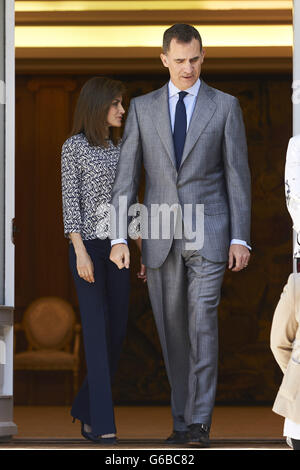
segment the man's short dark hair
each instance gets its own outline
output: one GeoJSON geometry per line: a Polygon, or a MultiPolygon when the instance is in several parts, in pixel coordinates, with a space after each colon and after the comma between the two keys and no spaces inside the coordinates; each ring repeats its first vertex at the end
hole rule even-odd
{"type": "Polygon", "coordinates": [[[200,51],[202,51],[202,40],[200,35],[196,28],[190,25],[186,24],[182,24],[178,23],[173,25],[164,32],[163,41],[163,53],[165,54],[168,52],[170,45],[172,39],[175,38],[179,42],[187,43],[191,42],[193,38],[197,39],[200,44],[200,51]]]}

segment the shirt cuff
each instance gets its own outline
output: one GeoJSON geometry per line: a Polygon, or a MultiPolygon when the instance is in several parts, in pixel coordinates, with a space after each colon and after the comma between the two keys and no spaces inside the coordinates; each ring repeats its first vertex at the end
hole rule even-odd
{"type": "Polygon", "coordinates": [[[126,240],[121,238],[122,239],[119,239],[111,240],[111,246],[113,246],[113,245],[122,243],[127,245],[127,241],[126,240]]]}
{"type": "Polygon", "coordinates": [[[245,242],[247,241],[236,239],[232,239],[230,244],[239,244],[245,246],[250,250],[253,249],[245,242]]]}

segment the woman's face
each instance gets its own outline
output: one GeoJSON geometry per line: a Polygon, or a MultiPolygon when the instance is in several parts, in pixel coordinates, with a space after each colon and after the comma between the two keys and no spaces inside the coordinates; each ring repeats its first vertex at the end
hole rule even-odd
{"type": "Polygon", "coordinates": [[[114,99],[108,111],[107,118],[107,122],[108,126],[119,127],[121,127],[123,114],[125,113],[125,111],[122,105],[122,98],[121,96],[114,99]]]}

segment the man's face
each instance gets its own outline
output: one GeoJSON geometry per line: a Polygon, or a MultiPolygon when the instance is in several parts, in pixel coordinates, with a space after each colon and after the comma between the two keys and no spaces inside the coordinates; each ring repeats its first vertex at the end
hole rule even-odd
{"type": "Polygon", "coordinates": [[[201,70],[201,66],[203,62],[205,53],[203,49],[200,53],[200,44],[197,39],[193,38],[191,42],[187,43],[178,42],[174,37],[171,41],[167,54],[161,54],[160,57],[165,67],[169,68],[170,77],[174,85],[181,90],[184,90],[189,88],[196,82],[200,75],[201,70]]]}

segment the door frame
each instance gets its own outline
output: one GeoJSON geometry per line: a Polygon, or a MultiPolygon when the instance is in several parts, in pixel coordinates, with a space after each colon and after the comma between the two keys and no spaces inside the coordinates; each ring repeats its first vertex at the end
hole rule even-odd
{"type": "Polygon", "coordinates": [[[15,47],[14,49],[15,42],[14,33],[15,21],[14,2],[6,1],[5,4],[5,105],[5,200],[5,253],[4,257],[5,268],[4,305],[12,307],[15,305],[15,251],[13,241],[13,221],[15,214],[15,47]]]}

